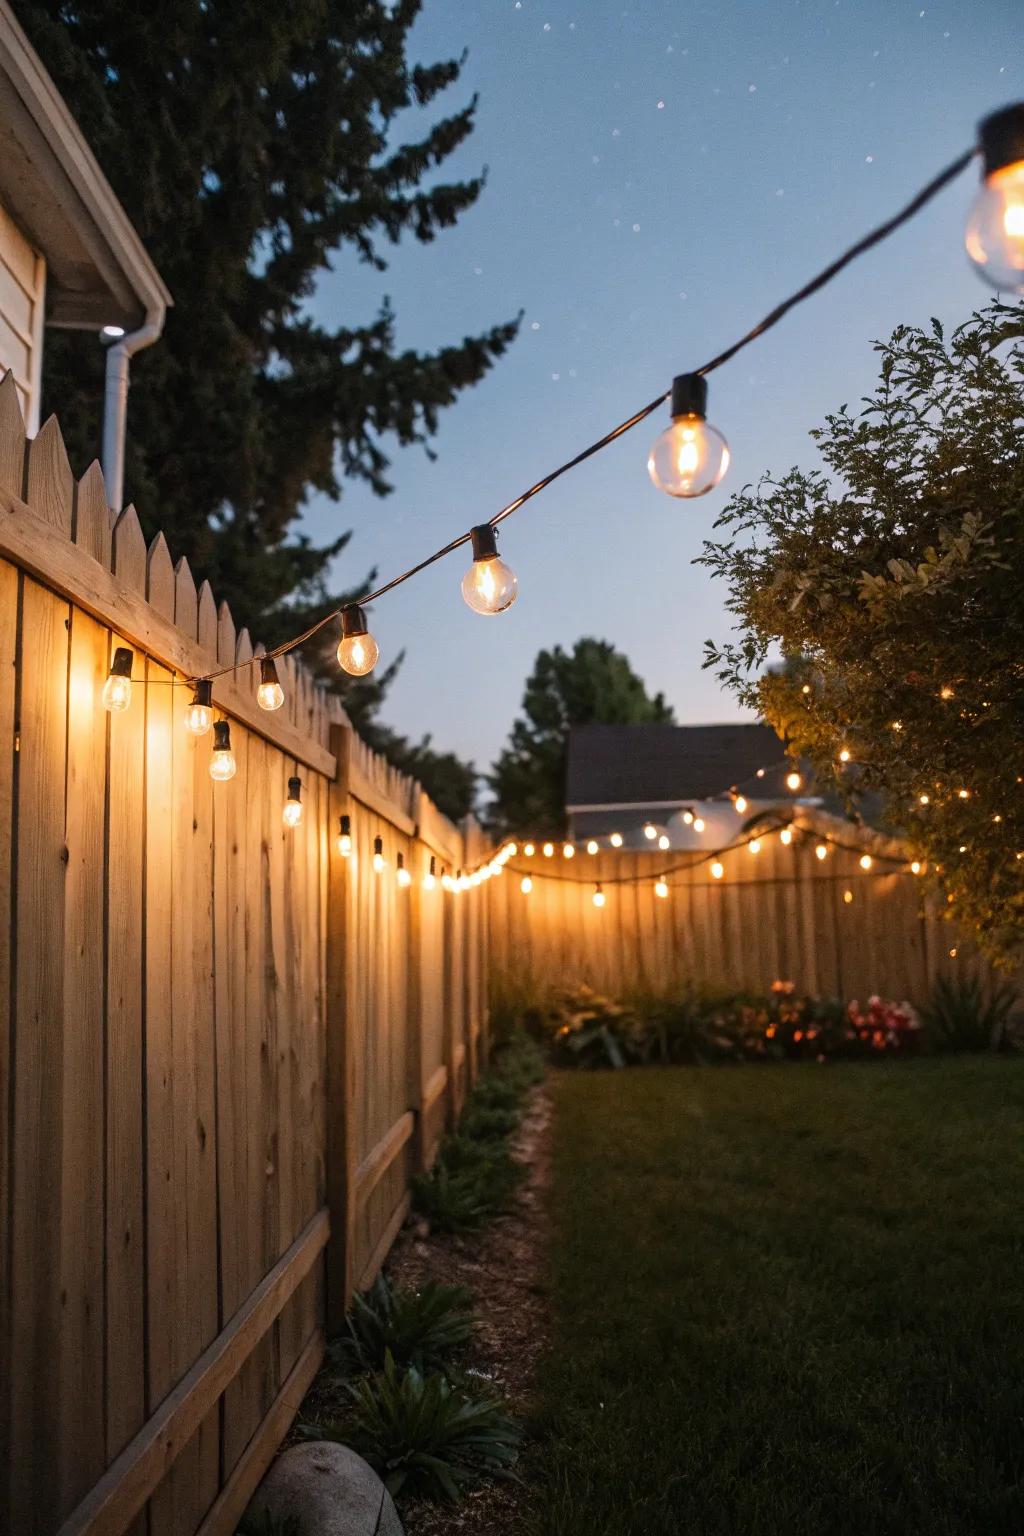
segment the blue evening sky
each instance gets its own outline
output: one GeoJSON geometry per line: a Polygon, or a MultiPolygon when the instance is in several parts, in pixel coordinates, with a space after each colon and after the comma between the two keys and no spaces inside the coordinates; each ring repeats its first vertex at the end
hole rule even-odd
{"type": "MultiPolygon", "coordinates": [[[[414,56],[427,62],[469,49],[462,82],[442,99],[446,111],[479,92],[478,128],[443,174],[469,176],[486,163],[490,178],[477,205],[430,246],[404,243],[381,275],[347,257],[321,282],[314,310],[340,323],[368,319],[386,293],[396,306],[400,344],[433,349],[524,311],[522,332],[509,353],[443,417],[433,464],[419,448],[394,453],[394,494],[383,501],[351,483],[339,504],[311,502],[305,524],[316,538],[354,529],[336,580],[354,584],[374,565],[385,579],[480,520],[728,343],[854,239],[897,208],[971,141],[978,116],[1024,93],[1022,0],[623,0],[427,0],[412,39],[414,56]]],[[[458,593],[468,558],[462,549],[378,603],[370,621],[385,661],[407,651],[383,715],[396,728],[489,765],[506,736],[538,649],[589,635],[610,639],[687,723],[736,719],[737,706],[700,667],[703,639],[727,632],[722,589],[691,563],[730,491],[763,473],[816,462],[807,433],[830,410],[859,398],[875,377],[871,342],[900,322],[960,321],[988,296],[964,257],[962,226],[977,177],[972,168],[913,222],[711,379],[709,417],[729,438],[733,464],[721,488],[691,503],[657,493],[644,467],[650,441],[668,420],[655,416],[507,520],[500,551],[520,576],[519,601],[502,617],[474,616],[458,593]]],[[[410,113],[407,135],[431,119],[410,113]]]]}

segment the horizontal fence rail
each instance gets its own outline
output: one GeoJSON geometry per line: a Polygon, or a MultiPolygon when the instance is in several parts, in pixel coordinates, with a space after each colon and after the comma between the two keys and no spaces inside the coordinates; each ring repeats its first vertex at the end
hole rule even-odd
{"type": "Polygon", "coordinates": [[[258,708],[250,637],[158,535],[147,544],[133,508],[111,520],[97,465],[75,482],[55,420],[26,442],[13,380],[0,383],[0,1203],[0,1530],[34,1536],[229,1536],[281,1441],[355,1286],[372,1280],[408,1208],[409,1176],[428,1164],[486,1049],[483,893],[422,889],[430,855],[454,870],[483,845],[475,826],[446,822],[418,787],[364,748],[336,700],[290,657],[278,662],[286,705],[272,714],[258,708]],[[185,730],[186,676],[227,666],[212,695],[230,724],[237,776],[218,785],[208,775],[212,740],[185,730]],[[99,700],[115,648],[134,650],[131,707],[109,714],[99,700]],[[302,779],[303,821],[286,828],[282,812],[290,776],[302,779]],[[351,816],[355,851],[343,858],[337,836],[341,814],[351,816]],[[394,880],[398,852],[417,878],[405,889],[394,880]],[[386,872],[373,874],[373,837],[386,848],[386,872]]]}

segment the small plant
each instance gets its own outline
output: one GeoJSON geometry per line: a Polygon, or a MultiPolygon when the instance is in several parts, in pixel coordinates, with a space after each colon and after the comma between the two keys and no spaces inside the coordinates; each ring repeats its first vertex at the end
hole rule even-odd
{"type": "Polygon", "coordinates": [[[978,977],[959,975],[954,977],[940,976],[935,982],[927,1005],[921,1014],[934,1049],[951,1052],[976,1052],[1004,1049],[1014,1041],[1016,994],[1010,983],[994,984],[987,998],[978,977]]]}
{"type": "Polygon", "coordinates": [[[480,1103],[472,1095],[459,1121],[459,1134],[471,1139],[481,1141],[502,1141],[514,1132],[520,1121],[518,1108],[495,1107],[480,1103]]]}
{"type": "Polygon", "coordinates": [[[464,1490],[486,1477],[511,1479],[520,1441],[520,1432],[497,1399],[466,1382],[452,1383],[441,1373],[424,1374],[412,1367],[402,1372],[389,1354],[381,1371],[350,1385],[351,1411],[339,1422],[309,1428],[314,1437],[338,1440],[359,1452],[379,1474],[394,1498],[418,1496],[455,1503],[461,1499],[464,1490]]]}
{"type": "Polygon", "coordinates": [[[629,1007],[600,995],[588,986],[582,985],[556,992],[548,1006],[533,1013],[533,1021],[549,1039],[552,1057],[556,1063],[569,1066],[618,1068],[647,1059],[649,1035],[637,1013],[629,1007]]]}
{"type": "Polygon", "coordinates": [[[510,1157],[506,1146],[499,1144],[495,1150],[481,1152],[479,1144],[455,1136],[445,1142],[433,1169],[411,1181],[414,1207],[440,1231],[460,1233],[476,1230],[490,1219],[505,1212],[525,1170],[510,1157]]]}
{"type": "Polygon", "coordinates": [[[389,1354],[400,1368],[412,1366],[421,1371],[442,1368],[470,1339],[473,1327],[469,1292],[463,1287],[429,1282],[418,1290],[393,1287],[382,1274],[368,1291],[356,1295],[347,1320],[346,1332],[333,1341],[330,1350],[332,1362],[349,1372],[368,1372],[382,1369],[389,1354]]]}

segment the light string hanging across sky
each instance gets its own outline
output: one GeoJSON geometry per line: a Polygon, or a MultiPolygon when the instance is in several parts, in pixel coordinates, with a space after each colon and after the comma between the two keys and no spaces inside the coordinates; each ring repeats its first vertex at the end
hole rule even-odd
{"type": "MultiPolygon", "coordinates": [[[[936,175],[904,208],[862,238],[773,310],[741,338],[698,369],[678,375],[667,390],[507,504],[488,521],[470,529],[355,603],[327,614],[315,624],[261,656],[174,683],[194,690],[184,723],[198,737],[214,728],[216,736],[209,772],[215,780],[229,781],[236,773],[227,720],[213,720],[212,683],[218,677],[258,664],[261,672],[256,702],[268,712],[281,708],[285,700],[274,660],[306,643],[331,622],[340,619],[342,632],[336,655],[341,669],[356,678],[372,672],[380,651],[366,624],[364,608],[467,543],[472,545],[472,563],[462,580],[462,597],[475,612],[492,616],[507,610],[517,597],[517,576],[498,555],[496,529],[505,519],[567,472],[604,449],[669,401],[673,421],[654,442],[647,461],[652,482],[671,496],[690,499],[706,494],[720,482],[729,466],[729,450],[723,434],[707,422],[707,376],[779,322],[794,307],[821,289],[849,264],[907,222],[981,154],[983,183],[973,202],[966,225],[966,252],[981,276],[995,288],[1024,293],[1024,103],[1016,103],[989,116],[979,125],[978,142],[936,175]]],[[[101,700],[111,712],[129,708],[131,698],[133,651],[117,647],[101,700]]],[[[294,826],[302,816],[298,795],[286,803],[286,823],[294,826]]]]}

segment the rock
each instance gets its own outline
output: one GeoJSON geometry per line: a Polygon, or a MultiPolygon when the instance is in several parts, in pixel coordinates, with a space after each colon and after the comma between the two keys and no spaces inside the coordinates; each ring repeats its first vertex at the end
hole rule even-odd
{"type": "Polygon", "coordinates": [[[392,1498],[373,1469],[351,1449],[333,1441],[316,1441],[290,1447],[274,1462],[247,1509],[247,1519],[259,1518],[265,1511],[282,1524],[290,1516],[298,1522],[299,1536],[404,1536],[392,1498]]]}

